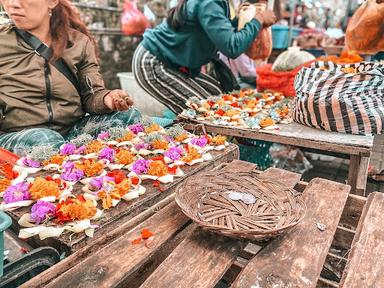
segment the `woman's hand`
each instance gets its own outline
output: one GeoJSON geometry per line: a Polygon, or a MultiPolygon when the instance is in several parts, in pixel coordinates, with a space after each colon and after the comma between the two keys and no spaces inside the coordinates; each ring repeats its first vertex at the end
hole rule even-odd
{"type": "Polygon", "coordinates": [[[104,101],[105,105],[110,109],[113,111],[125,111],[129,109],[133,105],[133,101],[124,90],[112,90],[110,93],[105,96],[104,101]]]}
{"type": "Polygon", "coordinates": [[[255,16],[255,17],[260,23],[265,28],[269,27],[276,23],[277,21],[277,17],[276,17],[274,12],[270,10],[265,10],[267,11],[257,12],[255,16]]]}

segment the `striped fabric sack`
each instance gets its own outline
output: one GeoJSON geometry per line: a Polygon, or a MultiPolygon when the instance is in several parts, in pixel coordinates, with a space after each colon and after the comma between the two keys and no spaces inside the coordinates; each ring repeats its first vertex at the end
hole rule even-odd
{"type": "Polygon", "coordinates": [[[332,131],[353,134],[367,135],[372,134],[381,134],[383,129],[384,117],[384,65],[376,63],[366,62],[355,64],[338,65],[331,62],[320,62],[313,63],[309,68],[303,67],[295,78],[295,89],[297,93],[295,100],[295,107],[293,113],[293,118],[295,122],[312,127],[332,131]]]}

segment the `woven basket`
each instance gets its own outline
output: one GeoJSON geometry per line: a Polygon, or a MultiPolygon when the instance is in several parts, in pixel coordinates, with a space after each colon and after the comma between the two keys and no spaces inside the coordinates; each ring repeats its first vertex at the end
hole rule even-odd
{"type": "Polygon", "coordinates": [[[204,228],[232,237],[261,241],[275,237],[295,226],[302,220],[305,214],[306,207],[299,194],[299,193],[276,182],[276,179],[268,179],[254,172],[241,172],[221,170],[202,174],[188,179],[177,188],[175,198],[176,202],[187,216],[204,228]],[[234,194],[241,195],[247,194],[246,198],[254,198],[247,204],[241,200],[234,200],[234,194]]]}

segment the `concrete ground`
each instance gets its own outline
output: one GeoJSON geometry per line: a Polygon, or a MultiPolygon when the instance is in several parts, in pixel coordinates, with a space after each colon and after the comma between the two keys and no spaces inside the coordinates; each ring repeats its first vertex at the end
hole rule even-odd
{"type": "MultiPolygon", "coordinates": [[[[318,177],[327,179],[343,183],[348,179],[348,174],[349,160],[337,158],[329,159],[329,161],[319,160],[310,160],[311,164],[315,167],[303,174],[303,180],[308,181],[314,178],[318,177]]],[[[384,170],[384,135],[380,135],[375,137],[373,152],[371,158],[370,165],[374,167],[376,171],[380,172],[384,170]]],[[[367,189],[367,195],[372,192],[384,192],[384,182],[379,182],[372,179],[368,178],[367,189]]]]}

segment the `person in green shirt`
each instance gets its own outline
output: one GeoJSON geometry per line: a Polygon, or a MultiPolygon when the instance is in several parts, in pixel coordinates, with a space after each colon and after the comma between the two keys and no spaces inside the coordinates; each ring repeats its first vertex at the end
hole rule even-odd
{"type": "MultiPolygon", "coordinates": [[[[202,66],[208,64],[216,55],[218,51],[230,58],[236,58],[249,49],[262,27],[269,27],[277,21],[273,11],[258,12],[251,21],[247,23],[243,29],[237,31],[237,18],[230,20],[230,10],[227,0],[179,0],[177,6],[171,9],[168,14],[167,21],[153,29],[147,30],[144,35],[144,39],[135,52],[133,59],[132,68],[137,82],[143,89],[174,112],[179,113],[184,109],[186,100],[191,97],[205,98],[223,93],[220,83],[215,79],[207,74],[201,72],[202,66]]],[[[243,9],[248,4],[244,4],[243,9]]]]}

